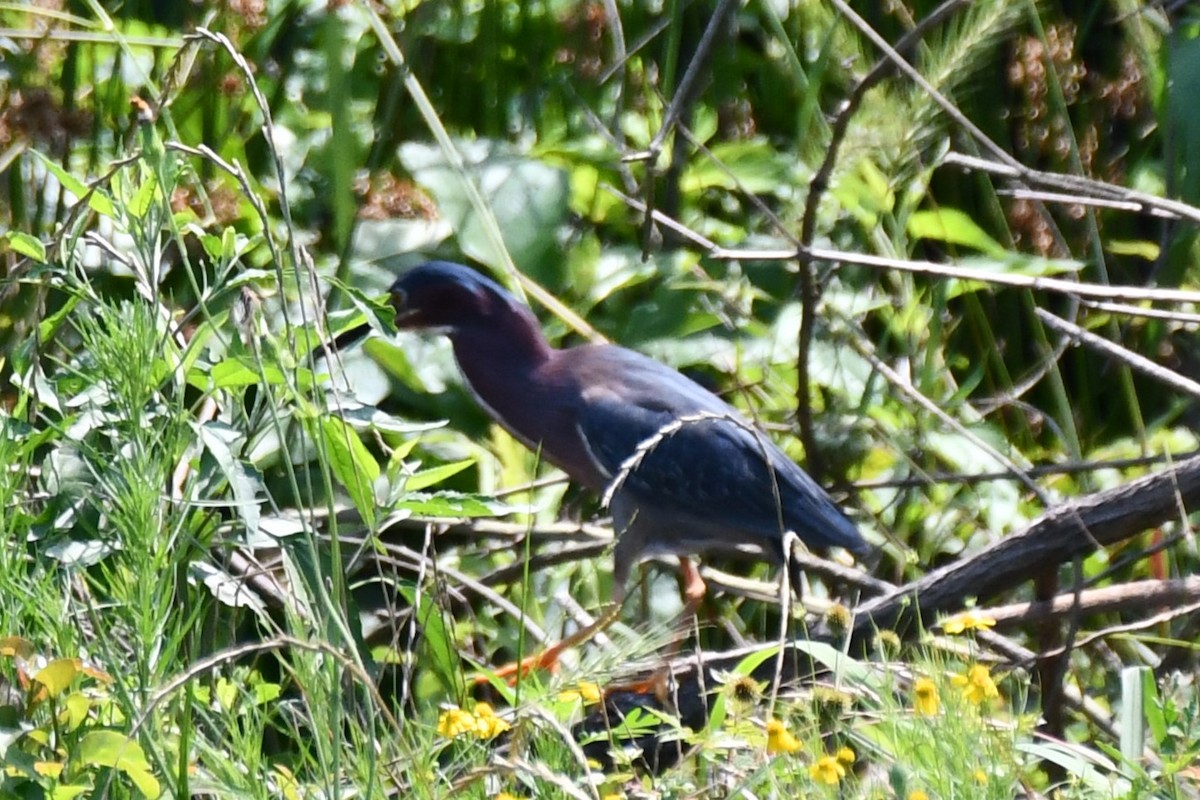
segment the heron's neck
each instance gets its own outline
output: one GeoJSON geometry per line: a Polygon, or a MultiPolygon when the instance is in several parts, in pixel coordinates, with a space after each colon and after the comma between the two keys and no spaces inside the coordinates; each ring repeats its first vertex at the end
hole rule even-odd
{"type": "Polygon", "coordinates": [[[535,317],[526,308],[493,320],[486,330],[474,326],[457,330],[450,336],[456,358],[465,376],[477,393],[485,395],[490,387],[516,382],[528,376],[552,358],[555,351],[546,340],[535,317]]]}

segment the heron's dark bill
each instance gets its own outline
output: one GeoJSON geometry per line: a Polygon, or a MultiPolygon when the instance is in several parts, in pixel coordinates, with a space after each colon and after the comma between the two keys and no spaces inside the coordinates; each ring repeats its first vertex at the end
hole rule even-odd
{"type": "Polygon", "coordinates": [[[399,289],[393,289],[390,294],[390,303],[396,313],[394,321],[396,326],[401,329],[421,327],[420,322],[420,309],[408,308],[407,293],[399,289]]]}

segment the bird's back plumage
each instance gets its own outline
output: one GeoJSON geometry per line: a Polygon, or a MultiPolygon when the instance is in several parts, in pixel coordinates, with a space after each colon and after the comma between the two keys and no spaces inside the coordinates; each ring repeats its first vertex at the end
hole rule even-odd
{"type": "Polygon", "coordinates": [[[726,537],[714,537],[708,550],[734,549],[733,543],[757,545],[774,557],[784,531],[791,530],[809,546],[840,546],[861,554],[867,546],[854,525],[809,476],[730,405],[672,368],[623,347],[603,346],[564,351],[563,357],[577,360],[576,372],[589,376],[578,418],[580,429],[594,457],[618,484],[609,490],[614,501],[624,493],[626,506],[635,507],[637,513],[671,517],[681,527],[726,530],[726,537]],[[731,543],[729,548],[721,547],[722,538],[731,543]]]}

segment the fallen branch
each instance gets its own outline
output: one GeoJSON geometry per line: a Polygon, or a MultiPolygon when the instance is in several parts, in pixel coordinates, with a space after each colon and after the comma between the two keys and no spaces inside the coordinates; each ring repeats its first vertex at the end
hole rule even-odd
{"type": "Polygon", "coordinates": [[[1053,508],[1022,531],[998,541],[969,558],[940,568],[911,583],[861,605],[853,630],[853,641],[860,643],[869,639],[877,629],[892,629],[904,634],[918,618],[931,622],[937,614],[960,609],[967,598],[988,598],[1021,584],[1040,571],[1090,553],[1097,548],[1125,540],[1141,532],[1182,516],[1186,511],[1200,508],[1200,456],[1193,455],[1173,468],[1053,508]]]}
{"type": "Polygon", "coordinates": [[[1188,577],[1179,579],[1140,581],[1083,591],[1077,595],[1073,592],[1061,594],[1049,602],[1037,601],[1018,603],[977,610],[978,614],[994,619],[999,627],[1012,626],[1045,621],[1077,613],[1082,616],[1118,612],[1154,612],[1167,607],[1176,607],[1200,601],[1200,577],[1188,577]]]}

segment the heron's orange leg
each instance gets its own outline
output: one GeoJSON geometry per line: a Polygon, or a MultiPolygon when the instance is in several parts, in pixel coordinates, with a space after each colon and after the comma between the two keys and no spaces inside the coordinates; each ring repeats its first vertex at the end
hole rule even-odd
{"type": "MultiPolygon", "coordinates": [[[[682,594],[685,601],[684,607],[680,614],[680,627],[684,629],[690,624],[706,594],[707,588],[696,564],[688,557],[680,555],[682,594]]],[[[663,704],[667,702],[669,691],[669,680],[671,673],[669,664],[665,664],[650,675],[641,680],[610,687],[605,692],[627,692],[639,694],[652,694],[663,704]]],[[[672,642],[663,655],[664,659],[669,659],[677,655],[684,642],[683,630],[681,634],[672,642]]]]}
{"type": "Polygon", "coordinates": [[[557,666],[558,660],[563,652],[589,640],[613,624],[619,616],[621,606],[620,602],[614,602],[603,614],[592,623],[569,635],[538,653],[525,658],[520,661],[507,664],[486,675],[482,675],[476,678],[476,683],[487,683],[492,675],[512,683],[536,670],[546,670],[553,671],[557,666]]]}
{"type": "MultiPolygon", "coordinates": [[[[476,683],[487,683],[493,675],[512,683],[536,670],[554,670],[562,653],[567,650],[589,640],[612,625],[619,616],[623,591],[617,590],[611,607],[591,624],[565,637],[560,641],[529,657],[502,666],[488,674],[477,676],[476,683]]],[[[682,591],[685,602],[680,618],[686,626],[695,615],[706,593],[707,587],[694,562],[686,556],[680,556],[682,591]]],[[[607,691],[622,691],[638,693],[652,693],[661,698],[665,698],[669,668],[663,667],[644,680],[612,687],[607,691]]],[[[682,635],[672,643],[666,653],[667,659],[677,654],[683,643],[682,635]]]]}

